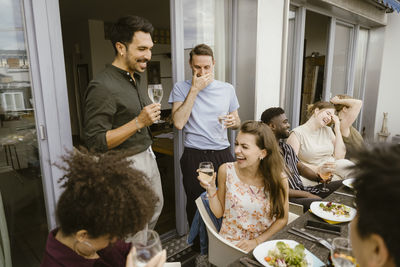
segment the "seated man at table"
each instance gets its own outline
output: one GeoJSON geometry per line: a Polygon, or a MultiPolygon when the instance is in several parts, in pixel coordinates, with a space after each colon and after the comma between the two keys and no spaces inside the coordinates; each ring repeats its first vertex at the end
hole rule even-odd
{"type": "MultiPolygon", "coordinates": [[[[303,205],[304,213],[308,210],[312,202],[326,197],[342,185],[342,181],[335,181],[328,183],[330,179],[326,181],[327,183],[328,192],[321,191],[322,184],[315,186],[304,186],[302,181],[300,175],[310,180],[321,182],[322,180],[319,174],[301,162],[291,146],[284,141],[289,135],[290,124],[283,109],[279,107],[273,107],[264,111],[261,117],[261,121],[267,124],[272,130],[279,144],[280,150],[285,162],[287,168],[289,172],[289,201],[295,203],[303,205]]],[[[326,167],[323,164],[321,168],[326,167]]]]}
{"type": "Polygon", "coordinates": [[[351,223],[350,234],[352,242],[353,252],[360,267],[367,266],[400,266],[400,235],[399,218],[400,210],[399,206],[400,200],[400,145],[386,146],[379,145],[370,150],[363,150],[357,155],[356,172],[356,180],[354,184],[356,195],[357,215],[351,223]]]}

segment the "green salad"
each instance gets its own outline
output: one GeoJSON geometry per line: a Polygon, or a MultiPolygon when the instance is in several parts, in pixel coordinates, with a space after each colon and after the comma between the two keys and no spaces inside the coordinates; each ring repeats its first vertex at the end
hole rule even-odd
{"type": "Polygon", "coordinates": [[[268,252],[268,256],[264,258],[266,262],[272,266],[279,267],[307,267],[308,265],[307,260],[306,262],[305,255],[306,257],[304,246],[301,244],[297,244],[293,249],[287,244],[281,241],[276,243],[276,247],[268,252]]]}

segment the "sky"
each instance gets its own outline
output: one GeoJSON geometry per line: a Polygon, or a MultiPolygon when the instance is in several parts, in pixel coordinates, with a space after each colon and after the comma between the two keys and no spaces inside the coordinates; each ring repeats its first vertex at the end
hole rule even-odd
{"type": "Polygon", "coordinates": [[[22,13],[21,15],[20,1],[12,0],[0,0],[0,46],[0,50],[25,50],[25,44],[23,28],[22,13]]]}

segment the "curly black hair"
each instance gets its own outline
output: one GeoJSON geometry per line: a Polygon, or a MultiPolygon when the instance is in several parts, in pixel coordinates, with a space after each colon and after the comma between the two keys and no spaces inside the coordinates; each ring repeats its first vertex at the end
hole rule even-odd
{"type": "Polygon", "coordinates": [[[285,113],[283,109],[280,107],[272,107],[267,109],[262,113],[261,118],[261,120],[263,123],[270,124],[270,123],[272,119],[285,113]]]}
{"type": "Polygon", "coordinates": [[[59,168],[63,170],[65,174],[59,181],[65,189],[57,203],[56,215],[61,231],[66,235],[71,235],[80,230],[86,230],[91,238],[107,235],[111,237],[123,238],[144,228],[153,215],[157,197],[150,187],[147,177],[141,172],[130,167],[130,163],[122,152],[113,151],[103,154],[93,154],[84,149],[80,151],[71,152],[62,158],[64,164],[56,164],[59,168]]]}
{"type": "Polygon", "coordinates": [[[356,156],[355,174],[356,178],[354,184],[354,188],[356,192],[356,199],[358,219],[357,229],[361,237],[365,238],[373,234],[381,235],[388,249],[390,254],[394,259],[397,266],[400,266],[400,244],[398,241],[400,238],[400,229],[398,221],[400,210],[398,204],[400,200],[400,145],[387,145],[377,144],[371,149],[367,148],[360,150],[356,156]]]}

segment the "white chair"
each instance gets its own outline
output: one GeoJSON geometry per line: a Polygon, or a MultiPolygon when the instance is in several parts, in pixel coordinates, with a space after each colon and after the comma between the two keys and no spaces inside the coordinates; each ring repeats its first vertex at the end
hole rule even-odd
{"type": "Polygon", "coordinates": [[[209,262],[219,267],[227,266],[232,262],[247,254],[247,252],[235,246],[221,236],[220,236],[211,219],[202,201],[201,197],[196,199],[196,204],[199,211],[201,217],[205,223],[208,235],[208,252],[209,262]]]}
{"type": "Polygon", "coordinates": [[[0,266],[8,267],[12,267],[10,248],[9,236],[8,235],[7,222],[5,216],[1,192],[0,193],[0,266]]]}
{"type": "Polygon", "coordinates": [[[303,214],[303,205],[302,205],[295,203],[289,202],[289,213],[288,224],[295,220],[301,215],[303,214]]]}

